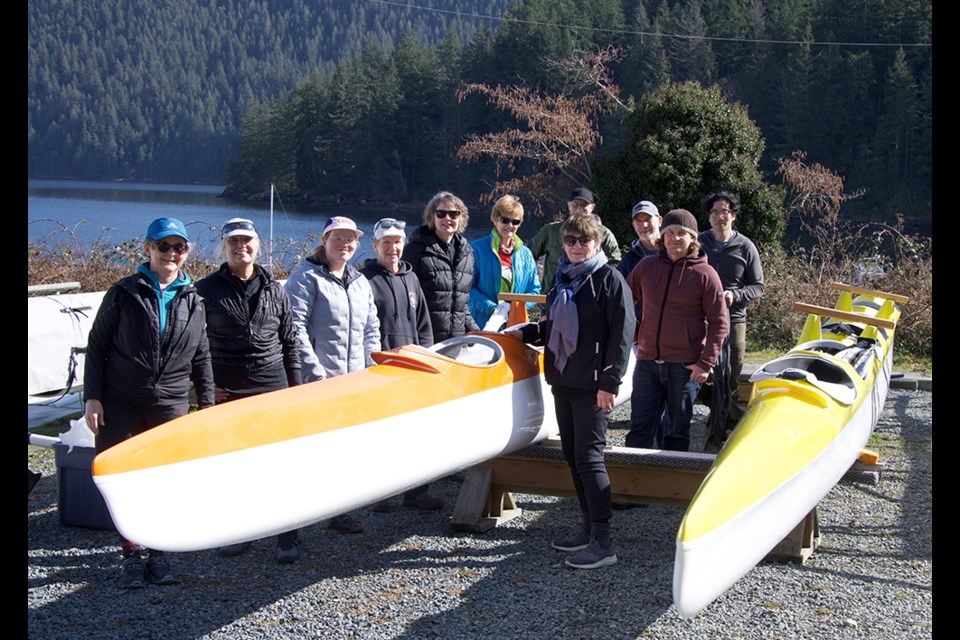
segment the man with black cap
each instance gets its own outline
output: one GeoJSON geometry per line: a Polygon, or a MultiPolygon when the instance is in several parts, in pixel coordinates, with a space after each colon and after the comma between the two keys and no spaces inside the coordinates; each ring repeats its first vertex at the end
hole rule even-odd
{"type": "MultiPolygon", "coordinates": [[[[565,255],[560,230],[560,226],[563,221],[559,220],[544,225],[527,244],[535,259],[544,256],[543,271],[541,282],[541,292],[547,293],[553,285],[560,257],[565,255]]],[[[567,202],[568,216],[579,215],[594,215],[595,203],[593,193],[588,189],[580,187],[573,190],[567,202]]],[[[604,237],[601,245],[601,249],[607,257],[609,266],[615,266],[621,260],[621,252],[616,238],[608,228],[602,226],[604,237]]]]}
{"type": "Polygon", "coordinates": [[[637,354],[631,399],[631,428],[626,437],[626,446],[652,448],[654,432],[666,407],[667,416],[661,447],[668,450],[688,451],[690,441],[689,433],[693,406],[698,391],[718,361],[729,326],[722,284],[717,273],[709,264],[697,240],[698,231],[696,218],[687,210],[676,208],[663,217],[658,255],[644,258],[630,274],[628,284],[641,314],[638,319],[637,354]]]}

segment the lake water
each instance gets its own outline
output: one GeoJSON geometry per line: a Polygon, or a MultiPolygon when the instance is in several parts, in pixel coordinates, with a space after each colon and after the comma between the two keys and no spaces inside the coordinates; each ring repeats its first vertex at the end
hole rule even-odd
{"type": "MultiPolygon", "coordinates": [[[[270,203],[250,203],[229,201],[219,197],[223,189],[219,186],[179,185],[51,180],[28,180],[28,241],[51,246],[58,243],[90,245],[98,241],[108,245],[118,245],[131,240],[140,241],[150,221],[161,216],[178,218],[185,223],[192,242],[201,257],[212,257],[219,240],[219,226],[228,218],[240,216],[253,220],[266,246],[270,233],[270,203]]],[[[371,243],[373,226],[384,213],[356,211],[322,211],[283,203],[283,194],[274,200],[273,231],[275,261],[290,266],[318,243],[319,232],[329,216],[338,214],[350,216],[365,234],[353,261],[356,265],[374,254],[371,243]]],[[[471,223],[465,235],[471,240],[490,233],[489,215],[473,212],[471,223]]],[[[400,215],[412,229],[421,222],[419,212],[400,215]]],[[[532,236],[537,227],[525,225],[522,239],[532,236]]]]}

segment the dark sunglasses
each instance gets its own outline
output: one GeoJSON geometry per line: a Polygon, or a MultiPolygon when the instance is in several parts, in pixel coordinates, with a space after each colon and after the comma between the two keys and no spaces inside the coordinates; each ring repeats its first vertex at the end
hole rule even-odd
{"type": "Polygon", "coordinates": [[[578,244],[585,247],[589,245],[593,238],[588,236],[576,236],[568,235],[563,237],[563,241],[565,245],[570,246],[574,246],[578,244]]]}
{"type": "Polygon", "coordinates": [[[245,221],[238,221],[225,224],[222,228],[221,236],[226,236],[226,235],[239,230],[253,232],[252,236],[256,231],[254,226],[251,222],[245,221]]]}
{"type": "Polygon", "coordinates": [[[499,217],[501,224],[508,225],[518,226],[522,223],[522,219],[514,219],[502,216],[499,217]]]}
{"type": "Polygon", "coordinates": [[[451,219],[455,219],[459,217],[461,212],[458,210],[446,210],[436,209],[435,212],[436,217],[441,219],[445,218],[449,216],[451,219]]]}
{"type": "Polygon", "coordinates": [[[178,255],[182,255],[189,250],[189,245],[181,243],[174,245],[165,242],[161,242],[156,245],[157,250],[161,253],[165,254],[172,250],[178,255]]]}
{"type": "Polygon", "coordinates": [[[406,226],[405,221],[393,219],[383,219],[377,222],[377,227],[385,229],[392,228],[396,228],[400,230],[404,230],[406,226]]]}

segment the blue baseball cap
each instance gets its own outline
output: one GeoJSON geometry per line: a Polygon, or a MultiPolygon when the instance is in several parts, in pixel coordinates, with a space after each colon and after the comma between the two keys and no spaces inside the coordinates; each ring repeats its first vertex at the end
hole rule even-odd
{"type": "Polygon", "coordinates": [[[158,241],[169,236],[178,236],[189,242],[189,238],[184,225],[179,219],[165,217],[156,219],[149,224],[146,234],[146,238],[158,241]]]}

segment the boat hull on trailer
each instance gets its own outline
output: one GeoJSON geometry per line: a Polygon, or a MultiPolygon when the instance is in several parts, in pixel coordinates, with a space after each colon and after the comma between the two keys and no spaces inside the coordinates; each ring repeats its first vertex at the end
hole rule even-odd
{"type": "MultiPolygon", "coordinates": [[[[756,565],[809,514],[854,463],[865,446],[882,409],[891,375],[893,331],[868,329],[877,339],[865,350],[857,348],[858,338],[826,332],[818,340],[804,341],[786,355],[762,366],[754,375],[755,389],[746,413],[722,449],[688,508],[678,531],[673,584],[674,602],[681,616],[692,618],[756,565]],[[859,354],[853,364],[839,356],[859,354]]],[[[865,314],[876,313],[884,300],[860,297],[851,304],[854,311],[865,314]]],[[[900,311],[890,302],[883,312],[895,321],[900,311]]]]}
{"type": "MultiPolygon", "coordinates": [[[[491,458],[515,451],[556,434],[553,403],[543,379],[541,352],[503,334],[479,334],[448,340],[430,350],[412,346],[373,354],[377,364],[369,369],[220,405],[189,414],[119,444],[96,457],[93,478],[104,497],[117,528],[126,537],[148,547],[170,551],[197,550],[260,538],[323,520],[432,481],[491,458]],[[485,362],[477,365],[440,355],[460,344],[479,353],[485,362]]],[[[620,398],[630,395],[628,384],[620,398]]]]}

